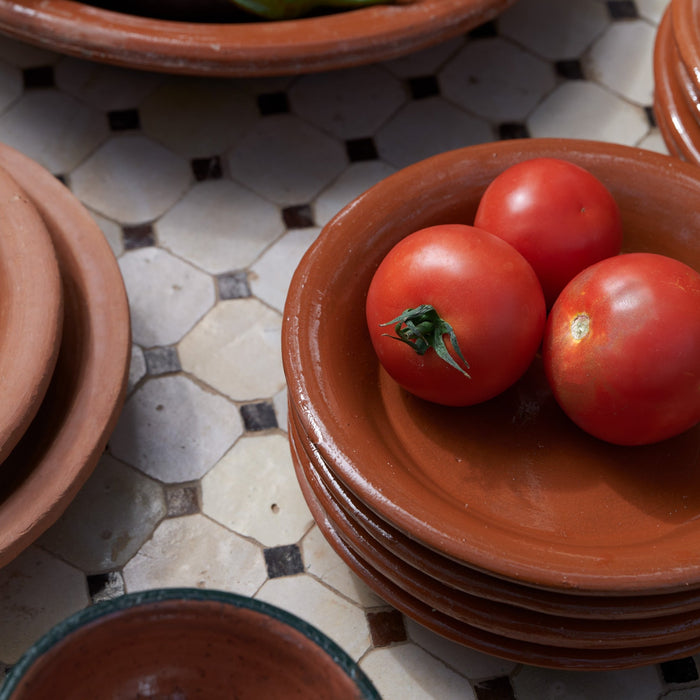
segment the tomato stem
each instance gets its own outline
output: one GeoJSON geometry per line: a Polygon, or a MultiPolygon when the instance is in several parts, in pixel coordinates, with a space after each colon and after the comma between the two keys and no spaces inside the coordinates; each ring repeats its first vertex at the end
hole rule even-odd
{"type": "Polygon", "coordinates": [[[388,334],[383,334],[398,340],[410,346],[420,355],[425,354],[429,348],[433,348],[439,357],[448,364],[459,371],[468,378],[472,378],[464,368],[469,369],[469,364],[463,356],[455,333],[451,325],[441,317],[432,305],[423,304],[415,308],[409,308],[393,320],[379,325],[386,326],[394,324],[395,336],[388,334]],[[449,352],[444,339],[444,335],[448,335],[454,351],[465,367],[462,367],[449,352]]]}

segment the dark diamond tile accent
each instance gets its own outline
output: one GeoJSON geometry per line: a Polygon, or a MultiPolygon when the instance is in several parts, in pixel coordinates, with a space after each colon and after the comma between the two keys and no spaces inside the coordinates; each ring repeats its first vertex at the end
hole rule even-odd
{"type": "Polygon", "coordinates": [[[681,659],[661,663],[660,667],[663,678],[666,683],[686,683],[698,680],[698,671],[693,658],[689,657],[681,659]]]}
{"type": "Polygon", "coordinates": [[[259,113],[263,116],[275,114],[286,113],[290,111],[289,103],[286,93],[282,92],[276,92],[272,93],[264,93],[258,96],[257,101],[259,113]]]}
{"type": "Polygon", "coordinates": [[[631,0],[610,0],[607,2],[608,12],[613,20],[630,19],[638,18],[639,16],[635,3],[631,0]]]}
{"type": "Polygon", "coordinates": [[[259,431],[269,429],[277,428],[278,426],[276,415],[272,403],[263,401],[255,403],[243,404],[240,408],[241,415],[244,423],[245,429],[249,431],[259,431]]]}
{"type": "Polygon", "coordinates": [[[394,643],[404,642],[407,638],[403,615],[397,610],[387,610],[389,611],[368,612],[366,616],[370,631],[373,647],[384,647],[394,643]]]}
{"type": "Polygon", "coordinates": [[[505,676],[478,682],[474,688],[478,700],[517,700],[509,678],[505,676]]]}
{"type": "Polygon", "coordinates": [[[555,63],[555,68],[558,75],[563,78],[570,80],[583,80],[585,77],[582,66],[579,60],[575,59],[570,59],[566,60],[560,60],[555,63]]]}
{"type": "Polygon", "coordinates": [[[440,91],[439,83],[436,77],[432,75],[414,77],[408,80],[408,86],[413,99],[421,99],[433,96],[439,95],[440,91]]]}
{"type": "Polygon", "coordinates": [[[54,78],[54,71],[53,66],[41,66],[24,69],[23,72],[23,81],[24,87],[28,89],[35,88],[40,88],[53,87],[55,83],[54,78]]]}
{"type": "Polygon", "coordinates": [[[498,36],[498,31],[496,21],[488,21],[474,28],[468,32],[467,37],[473,39],[493,38],[498,36]]]}
{"type": "Polygon", "coordinates": [[[378,159],[378,154],[374,140],[370,137],[365,138],[351,139],[345,142],[346,151],[348,158],[351,162],[356,162],[374,160],[378,159]]]}
{"type": "Polygon", "coordinates": [[[219,179],[223,178],[223,171],[221,159],[218,155],[206,158],[197,158],[191,160],[191,168],[196,181],[219,179]]]}
{"type": "MultiPolygon", "coordinates": [[[[295,544],[272,547],[264,549],[264,556],[269,578],[275,578],[303,573],[304,567],[302,557],[298,546],[295,544]]],[[[276,504],[272,504],[274,509],[276,504]]]]}
{"type": "Polygon", "coordinates": [[[111,599],[118,597],[124,594],[125,590],[124,582],[120,573],[114,572],[109,572],[86,576],[89,594],[93,603],[111,599]]]}
{"type": "Polygon", "coordinates": [[[247,278],[247,273],[242,270],[220,274],[216,277],[220,299],[225,300],[251,297],[251,292],[247,278]]]}
{"type": "Polygon", "coordinates": [[[107,115],[110,129],[113,131],[118,131],[135,130],[140,128],[140,116],[137,109],[126,109],[122,110],[111,110],[107,115]]]}
{"type": "Polygon", "coordinates": [[[498,126],[498,131],[499,139],[504,140],[525,138],[529,138],[529,132],[526,125],[521,123],[503,123],[498,126]]]}
{"type": "Polygon", "coordinates": [[[151,223],[136,225],[122,227],[124,246],[126,250],[141,248],[155,245],[155,235],[151,223]]]}
{"type": "Polygon", "coordinates": [[[179,485],[167,488],[165,493],[166,499],[167,517],[177,517],[199,513],[201,509],[200,504],[198,491],[196,486],[188,485],[179,485]]]}
{"type": "Polygon", "coordinates": [[[313,227],[314,223],[313,213],[310,205],[305,204],[286,207],[282,211],[282,215],[285,226],[289,229],[313,227]]]}
{"type": "Polygon", "coordinates": [[[170,346],[165,346],[144,350],[144,357],[148,374],[152,376],[156,376],[180,371],[181,367],[176,347],[170,346]]]}
{"type": "Polygon", "coordinates": [[[64,174],[56,174],[55,177],[58,180],[64,185],[67,187],[69,186],[68,176],[64,174]]]}
{"type": "Polygon", "coordinates": [[[657,123],[655,114],[653,106],[646,106],[644,109],[646,117],[648,122],[651,127],[656,127],[657,123]]]}

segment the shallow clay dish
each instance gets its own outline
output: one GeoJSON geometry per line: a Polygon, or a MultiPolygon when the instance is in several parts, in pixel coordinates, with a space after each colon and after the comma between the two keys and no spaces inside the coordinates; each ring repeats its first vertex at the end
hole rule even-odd
{"type": "Polygon", "coordinates": [[[63,334],[55,371],[41,407],[25,434],[0,469],[0,567],[11,560],[60,516],[96,465],[116,421],[125,396],[130,350],[129,313],[125,289],[116,260],[101,231],[78,200],[52,175],[33,161],[7,146],[0,145],[0,166],[12,174],[44,219],[56,251],[63,282],[64,312],[63,334]]]}
{"type": "Polygon", "coordinates": [[[304,621],[270,604],[229,593],[195,589],[164,589],[131,594],[87,608],[60,623],[31,648],[12,670],[0,692],[0,700],[25,700],[54,697],[64,700],[130,700],[138,697],[201,700],[257,700],[261,698],[324,698],[328,700],[380,700],[377,691],[356,663],[328,637],[304,621]]]}
{"type": "Polygon", "coordinates": [[[0,473],[7,468],[3,462],[27,429],[43,399],[52,376],[59,348],[63,323],[63,303],[61,278],[51,238],[41,217],[32,203],[11,176],[0,168],[0,371],[2,398],[0,402],[0,473]]]}
{"type": "Polygon", "coordinates": [[[352,549],[337,530],[306,480],[301,465],[307,458],[302,452],[297,452],[292,441],[292,458],[302,492],[315,520],[326,539],[336,552],[357,575],[373,590],[385,600],[412,619],[445,638],[485,653],[517,662],[555,669],[597,671],[625,669],[682,658],[700,651],[700,640],[694,639],[667,645],[649,646],[627,649],[574,649],[562,645],[552,646],[530,643],[493,633],[470,625],[431,607],[396,584],[352,549]]]}
{"type": "Polygon", "coordinates": [[[295,74],[348,67],[393,58],[447,40],[491,19],[516,0],[418,0],[402,5],[380,5],[316,17],[274,22],[216,23],[194,23],[147,18],[103,9],[71,0],[0,0],[0,31],[23,41],[82,58],[136,68],[185,74],[244,77],[295,74]]]}
{"type": "Polygon", "coordinates": [[[304,431],[343,486],[398,530],[442,555],[495,576],[550,590],[596,595],[646,595],[700,588],[700,425],[674,439],[643,448],[620,448],[598,441],[576,428],[556,405],[538,361],[515,386],[492,401],[459,410],[427,403],[404,393],[379,367],[366,332],[363,310],[366,290],[376,267],[397,240],[420,227],[447,222],[471,223],[481,194],[494,176],[513,163],[535,156],[562,157],[588,168],[610,188],[620,207],[625,231],[624,249],[664,253],[700,269],[700,170],[675,158],[624,146],[576,140],[533,139],[480,145],[442,154],[407,168],[387,178],[346,207],[325,228],[297,268],[287,298],[283,326],[283,359],[291,400],[304,431]]]}
{"type": "Polygon", "coordinates": [[[664,595],[634,596],[585,596],[537,588],[494,577],[445,557],[413,540],[380,518],[362,503],[339,482],[313,445],[301,431],[291,405],[288,412],[290,438],[310,462],[301,464],[306,473],[310,468],[320,481],[320,488],[328,491],[328,496],[343,512],[342,516],[375,542],[406,564],[456,590],[493,601],[548,615],[585,619],[610,620],[635,620],[685,613],[697,614],[700,609],[700,590],[695,589],[664,595]]]}
{"type": "Polygon", "coordinates": [[[700,90],[700,0],[672,0],[668,8],[672,18],[674,36],[683,64],[688,68],[689,74],[697,90],[700,90]]]}

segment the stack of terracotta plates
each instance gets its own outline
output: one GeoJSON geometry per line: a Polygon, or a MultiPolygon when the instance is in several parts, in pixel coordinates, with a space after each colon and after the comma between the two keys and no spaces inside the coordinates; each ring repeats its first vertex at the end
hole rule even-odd
{"type": "Polygon", "coordinates": [[[130,350],[129,312],[123,282],[114,256],[98,226],[63,184],[39,165],[7,146],[0,145],[0,374],[2,397],[0,404],[0,567],[10,561],[58,518],[97,463],[124,400],[130,350]]]}
{"type": "Polygon", "coordinates": [[[700,163],[700,0],[671,0],[660,23],[655,43],[654,62],[655,91],[654,110],[659,128],[670,152],[690,162],[700,163]]]}
{"type": "Polygon", "coordinates": [[[409,232],[435,223],[471,222],[481,193],[496,174],[517,161],[537,156],[561,157],[587,167],[608,186],[620,205],[625,229],[625,250],[646,250],[671,255],[700,270],[700,171],[676,158],[616,145],[553,138],[480,145],[440,155],[396,173],[351,203],[328,224],[300,264],[289,289],[283,328],[283,358],[289,389],[289,438],[298,479],[315,519],[333,547],[368,585],[405,614],[440,634],[471,647],[512,660],[556,668],[583,669],[623,668],[680,657],[700,651],[700,425],[675,439],[644,448],[620,448],[593,439],[574,426],[555,405],[538,360],[515,386],[491,401],[469,408],[443,407],[416,399],[399,388],[378,365],[365,328],[364,299],[373,271],[390,248],[409,232]]]}

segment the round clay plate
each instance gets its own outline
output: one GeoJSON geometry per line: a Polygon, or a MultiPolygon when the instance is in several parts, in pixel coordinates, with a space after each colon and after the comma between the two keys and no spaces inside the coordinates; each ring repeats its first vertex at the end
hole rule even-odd
{"type": "Polygon", "coordinates": [[[670,152],[692,163],[700,164],[700,114],[697,110],[697,93],[686,66],[681,62],[678,49],[674,39],[670,8],[665,12],[657,32],[654,54],[654,72],[655,84],[654,105],[655,113],[662,136],[670,152]]]}
{"type": "Polygon", "coordinates": [[[2,463],[25,432],[44,398],[53,372],[58,353],[63,323],[63,304],[61,280],[55,251],[48,231],[35,207],[15,181],[5,171],[0,169],[0,219],[2,227],[0,238],[0,372],[2,396],[0,403],[0,474],[8,467],[2,463]]]}
{"type": "Polygon", "coordinates": [[[12,670],[0,692],[0,700],[28,700],[40,697],[59,697],[65,700],[129,700],[140,697],[198,700],[256,700],[260,698],[327,698],[331,700],[380,700],[377,692],[357,664],[329,638],[299,618],[269,604],[229,593],[191,589],[167,589],[131,594],[86,608],[57,626],[32,647],[12,670]]]}
{"type": "Polygon", "coordinates": [[[683,658],[696,653],[700,650],[700,642],[697,638],[677,643],[633,648],[593,649],[580,649],[559,645],[544,645],[512,638],[475,627],[433,608],[395,583],[361,556],[344,540],[306,480],[300,465],[307,458],[296,452],[292,442],[292,456],[302,492],[318,526],[333,549],[364,582],[385,600],[414,620],[443,637],[476,650],[516,662],[563,670],[600,671],[630,668],[683,658]]]}
{"type": "Polygon", "coordinates": [[[673,24],[673,33],[681,56],[681,60],[687,68],[697,90],[700,90],[700,0],[672,0],[668,9],[671,13],[673,24]]]}
{"type": "Polygon", "coordinates": [[[593,439],[574,426],[555,404],[538,359],[518,383],[495,399],[477,406],[456,409],[423,402],[400,389],[380,368],[368,338],[363,312],[366,290],[376,267],[393,245],[409,233],[425,226],[450,222],[471,223],[481,194],[494,177],[511,164],[536,156],[562,157],[587,168],[608,186],[622,210],[625,250],[661,252],[700,269],[700,170],[679,160],[648,151],[588,141],[533,139],[480,145],[443,154],[403,169],[375,186],[339,213],[325,228],[297,268],[290,287],[283,322],[283,359],[291,400],[304,430],[341,483],[381,517],[412,538],[445,556],[494,575],[535,586],[582,593],[619,595],[665,593],[700,585],[700,425],[666,442],[639,448],[621,448],[593,439]]]}
{"type": "Polygon", "coordinates": [[[326,487],[316,470],[316,465],[295,433],[297,455],[301,456],[299,469],[338,534],[356,554],[397,585],[434,609],[472,626],[513,639],[538,644],[583,649],[629,649],[700,640],[700,609],[689,610],[684,613],[637,619],[594,619],[574,618],[559,614],[544,614],[457,590],[432,577],[393,554],[375,539],[346,512],[326,487]]]}
{"type": "Polygon", "coordinates": [[[492,576],[442,556],[405,535],[380,518],[346,489],[335,477],[314,446],[302,432],[292,406],[289,410],[289,435],[299,452],[303,452],[309,463],[301,462],[305,473],[310,470],[319,483],[319,488],[328,492],[328,498],[342,510],[342,516],[371,539],[403,562],[457,591],[549,615],[583,619],[614,620],[636,620],[690,612],[695,614],[700,608],[700,589],[684,590],[666,595],[632,596],[585,596],[532,587],[492,576]]]}
{"type": "Polygon", "coordinates": [[[123,282],[116,260],[101,231],[78,200],[52,175],[33,161],[7,146],[0,145],[0,166],[10,172],[42,215],[53,242],[63,281],[64,313],[63,332],[54,374],[43,401],[33,421],[0,470],[0,566],[4,565],[33,541],[59,517],[96,465],[118,416],[125,395],[130,351],[129,311],[123,282]]]}
{"type": "Polygon", "coordinates": [[[3,33],[26,42],[86,59],[136,68],[184,74],[244,77],[295,74],[348,67],[392,58],[444,41],[491,19],[516,0],[413,0],[407,4],[381,5],[295,20],[230,23],[196,23],[147,18],[103,9],[71,0],[0,0],[0,28],[3,33]]]}

